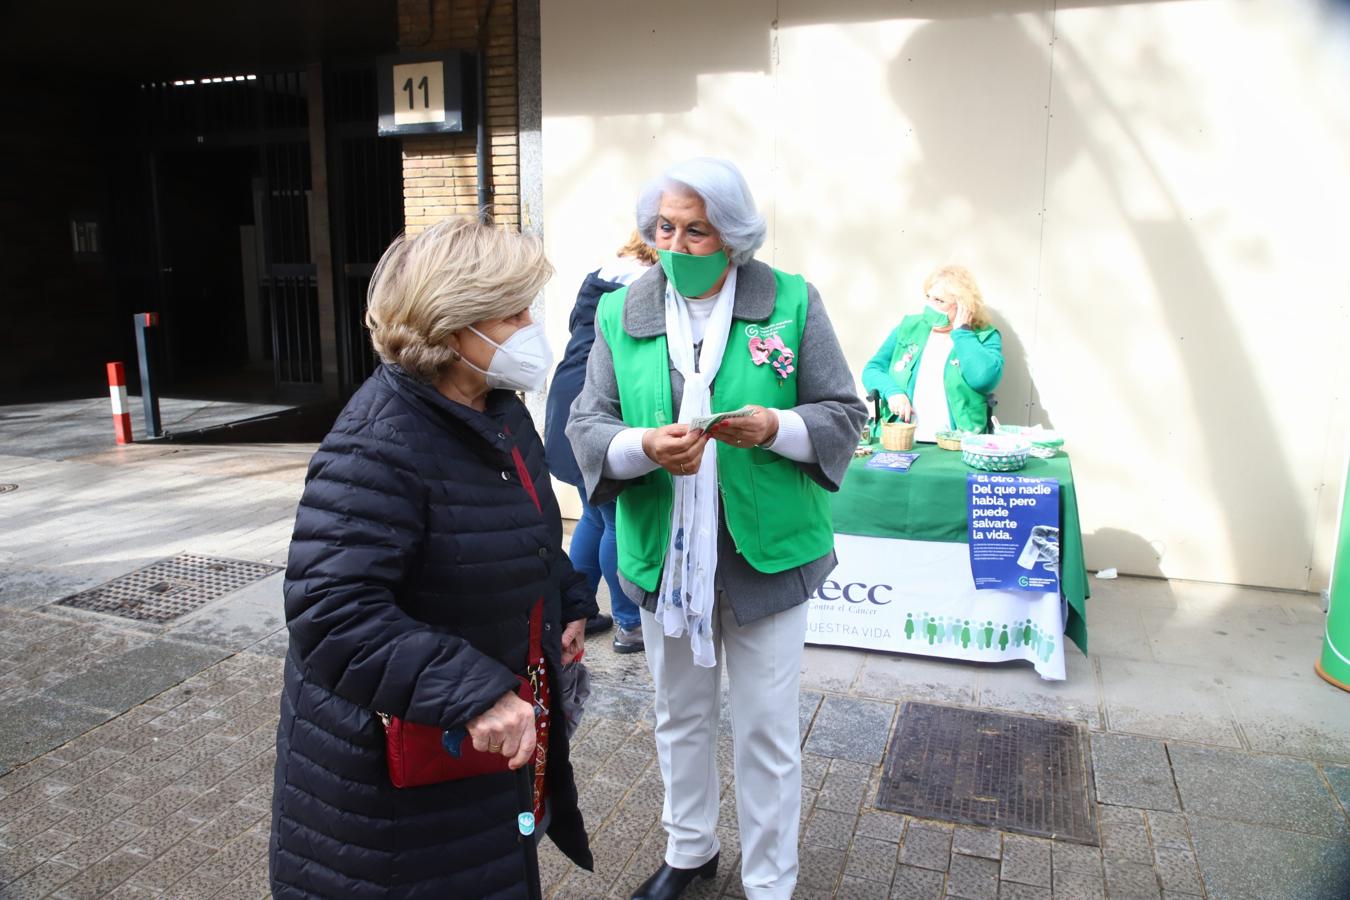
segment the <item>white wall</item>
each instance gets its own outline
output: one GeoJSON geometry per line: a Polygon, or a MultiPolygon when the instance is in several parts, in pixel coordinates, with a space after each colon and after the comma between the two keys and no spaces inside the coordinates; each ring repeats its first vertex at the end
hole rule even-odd
{"type": "Polygon", "coordinates": [[[1347,354],[1340,346],[1350,321],[1350,28],[1309,3],[1274,0],[1077,5],[1026,2],[687,0],[676,9],[607,0],[542,4],[544,232],[558,274],[547,291],[549,336],[561,349],[574,290],[629,233],[637,186],[675,159],[704,154],[728,156],[745,170],[771,229],[760,259],[805,275],[821,289],[852,365],[859,372],[890,326],[919,305],[925,271],[948,260],[972,267],[997,315],[1009,361],[997,415],[1005,422],[1051,424],[1066,433],[1074,464],[1090,567],[1116,566],[1127,572],[1304,589],[1326,584],[1338,491],[1345,475],[1347,354]]]}

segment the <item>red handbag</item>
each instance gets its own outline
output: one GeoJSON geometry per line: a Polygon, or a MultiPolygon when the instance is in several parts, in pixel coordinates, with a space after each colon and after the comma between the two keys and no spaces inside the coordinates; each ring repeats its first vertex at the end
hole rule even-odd
{"type": "MultiPolygon", "coordinates": [[[[502,754],[476,750],[464,726],[446,730],[438,726],[411,722],[392,715],[377,713],[385,729],[387,766],[391,783],[398,788],[410,788],[508,771],[509,758],[502,754]]],[[[542,819],[545,794],[545,765],[548,746],[550,711],[550,693],[542,648],[543,602],[541,597],[530,612],[526,674],[519,677],[518,696],[535,708],[536,747],[531,760],[535,768],[534,801],[536,821],[542,819]]],[[[532,481],[518,451],[513,447],[512,454],[521,481],[538,509],[540,504],[532,481]]]]}
{"type": "MultiPolygon", "coordinates": [[[[464,725],[447,731],[438,726],[415,723],[387,714],[377,713],[385,728],[387,767],[391,783],[398,788],[410,788],[483,775],[509,771],[507,755],[476,750],[464,725]]],[[[542,820],[546,785],[545,781],[550,719],[550,692],[541,643],[543,599],[537,602],[530,615],[527,675],[519,677],[518,696],[534,707],[536,746],[530,761],[534,766],[533,796],[536,820],[542,820]]]]}
{"type": "MultiPolygon", "coordinates": [[[[379,714],[385,729],[388,774],[393,785],[398,788],[416,787],[477,776],[508,771],[508,758],[499,752],[492,753],[475,749],[466,729],[460,727],[448,731],[437,726],[420,724],[384,714],[379,714]]],[[[534,704],[534,692],[528,679],[520,677],[519,697],[529,703],[534,704]]],[[[539,740],[538,718],[536,718],[536,733],[539,740]]]]}

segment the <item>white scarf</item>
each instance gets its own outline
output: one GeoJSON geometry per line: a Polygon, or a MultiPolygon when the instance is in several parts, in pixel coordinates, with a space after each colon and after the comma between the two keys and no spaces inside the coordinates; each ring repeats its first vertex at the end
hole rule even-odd
{"type": "MultiPolygon", "coordinates": [[[[692,475],[675,477],[671,538],[656,602],[656,617],[668,637],[681,637],[688,629],[695,666],[712,667],[716,664],[713,630],[719,501],[716,468],[717,442],[710,439],[705,445],[698,472],[692,475]]],[[[689,423],[694,417],[711,413],[710,385],[718,372],[728,340],[734,303],[736,269],[732,267],[707,321],[696,372],[693,337],[687,301],[667,283],[665,309],[668,351],[672,362],[684,379],[684,390],[679,406],[678,422],[689,423]]]]}

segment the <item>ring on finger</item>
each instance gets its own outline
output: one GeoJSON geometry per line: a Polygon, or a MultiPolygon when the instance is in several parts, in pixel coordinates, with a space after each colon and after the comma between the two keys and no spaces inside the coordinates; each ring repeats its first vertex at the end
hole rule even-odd
{"type": "Polygon", "coordinates": [[[494,753],[500,753],[502,749],[503,744],[489,744],[488,748],[489,752],[494,753]]]}

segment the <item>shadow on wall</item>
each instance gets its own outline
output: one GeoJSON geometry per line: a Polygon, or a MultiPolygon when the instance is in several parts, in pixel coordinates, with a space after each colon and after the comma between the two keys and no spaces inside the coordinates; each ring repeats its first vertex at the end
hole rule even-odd
{"type": "MultiPolygon", "coordinates": [[[[1049,72],[1045,48],[1028,35],[1026,27],[1008,16],[974,19],[963,16],[919,24],[888,70],[893,98],[913,125],[921,163],[906,168],[902,176],[909,194],[900,218],[884,192],[851,197],[851,214],[839,215],[834,207],[815,207],[812,228],[828,233],[815,243],[844,249],[873,246],[879,221],[896,221],[902,243],[907,228],[931,249],[974,244],[962,259],[949,259],[938,251],[928,263],[961,262],[969,265],[979,281],[983,272],[1011,269],[1010,255],[1026,270],[1027,247],[1034,247],[1039,234],[1045,147],[1043,128],[1017,127],[1027,119],[1044,121],[1049,72]],[[952,197],[964,198],[978,218],[940,215],[952,197]],[[1008,104],[1009,96],[1027,98],[1023,104],[1008,104]],[[1009,232],[1020,232],[1022,241],[1007,240],[1009,232]]],[[[641,182],[655,173],[622,152],[657,140],[659,112],[673,95],[664,88],[643,93],[644,110],[658,116],[617,116],[604,122],[605,143],[596,143],[594,129],[576,128],[576,139],[592,145],[583,153],[577,145],[553,157],[557,171],[550,179],[562,207],[573,191],[586,191],[588,171],[604,170],[606,187],[634,197],[641,182]]],[[[701,102],[707,114],[680,122],[677,134],[663,140],[672,159],[725,143],[728,134],[744,135],[738,162],[753,170],[761,147],[782,124],[754,108],[706,90],[701,102]]],[[[1006,373],[998,392],[1000,420],[1013,424],[1053,424],[1044,413],[1030,375],[1027,345],[1009,322],[1031,322],[1035,288],[1030,278],[1010,296],[989,296],[1005,345],[1006,373]]],[[[887,330],[904,315],[922,308],[921,283],[898,285],[892,295],[837,291],[838,279],[820,264],[838,260],[815,260],[806,273],[824,291],[834,316],[876,316],[883,302],[887,330]]],[[[773,222],[780,191],[790,203],[801,193],[798,178],[838,177],[827,159],[806,159],[810,171],[793,169],[804,161],[776,157],[776,184],[754,184],[766,216],[773,222]]],[[[756,56],[748,32],[765,35],[763,21],[749,21],[739,9],[698,54],[705,62],[740,41],[742,62],[749,66],[756,56]]],[[[779,261],[777,240],[760,257],[792,269],[804,262],[799,245],[779,261]]],[[[608,90],[586,102],[588,112],[604,114],[623,98],[608,90]]],[[[858,371],[876,348],[855,343],[845,348],[858,371]]],[[[946,7],[922,2],[908,16],[950,15],[946,7]]],[[[783,21],[795,25],[828,19],[817,9],[811,17],[783,12],[783,21]]],[[[878,259],[848,258],[852,270],[884,268],[878,259]]],[[[858,11],[868,4],[842,4],[841,20],[867,18],[858,11]]],[[[558,93],[546,96],[550,116],[562,115],[558,93]]],[[[896,18],[894,8],[876,9],[876,18],[896,18]]],[[[687,107],[697,102],[692,95],[679,103],[687,107]]]]}
{"type": "MultiPolygon", "coordinates": [[[[548,117],[614,117],[602,128],[608,145],[596,143],[593,123],[577,129],[578,146],[562,151],[569,161],[549,176],[554,190],[582,191],[588,172],[603,172],[610,188],[634,197],[640,181],[654,173],[626,158],[624,150],[658,140],[662,113],[687,112],[699,104],[699,77],[718,72],[766,73],[773,69],[777,27],[905,19],[922,20],[891,64],[892,97],[913,128],[921,160],[901,175],[913,189],[909,209],[935,209],[954,196],[973,208],[975,218],[956,224],[909,219],[904,228],[930,228],[928,247],[961,237],[958,227],[982,232],[966,262],[977,276],[1011,258],[1026,266],[1026,247],[1004,239],[1009,230],[1039,235],[1044,200],[1059,173],[1087,161],[1112,194],[1114,215],[1131,238],[1158,298],[1159,342],[1189,338],[1211,351],[1180,353],[1183,382],[1175,387],[1198,413],[1196,429],[1207,492],[1220,505],[1259,472],[1265,497],[1298,495],[1269,412],[1254,403],[1244,424],[1242,454],[1231,452],[1231,425],[1214,414],[1216,397],[1261,397],[1258,362],[1247,358],[1203,246],[1127,115],[1065,38],[1053,38],[1047,3],[846,2],[828,5],[795,0],[730,4],[690,0],[675,14],[654,7],[590,0],[569,6],[545,4],[545,69],[582,74],[544,84],[548,117]],[[1005,128],[1035,114],[1054,138],[1053,168],[1047,157],[1050,141],[1026,137],[1010,145],[1005,128]],[[1127,202],[1123,159],[1134,174],[1129,191],[1148,184],[1162,201],[1146,214],[1127,202]],[[990,83],[1015,78],[1027,101],[1004,109],[990,83]],[[607,17],[624,21],[622,43],[603,40],[593,26],[607,17]],[[1184,334],[1198,309],[1207,323],[1203,334],[1184,334]],[[1076,105],[1062,88],[1065,83],[1081,87],[1076,105]],[[1053,81],[1046,50],[1054,39],[1053,81]],[[1013,12],[1042,14],[1012,19],[1013,12]]],[[[999,312],[1009,370],[1000,393],[1002,419],[1017,422],[1013,410],[1024,409],[1025,421],[1052,424],[1040,405],[1027,360],[1038,348],[1039,267],[1030,267],[1027,284],[990,301],[999,312]],[[1010,319],[1023,324],[1020,335],[1008,325],[1010,319]]],[[[703,97],[704,113],[672,137],[667,157],[677,159],[737,136],[752,157],[779,138],[776,114],[759,108],[717,108],[717,97],[703,97]]],[[[819,225],[819,243],[834,247],[869,246],[879,219],[864,196],[858,213],[819,225]]],[[[1120,415],[1151,423],[1154,400],[1129,381],[1125,364],[1108,400],[1120,415]]],[[[1175,84],[1177,96],[1185,96],[1185,68],[1157,55],[1148,57],[1150,82],[1175,84]]],[[[876,315],[876,296],[849,297],[831,294],[825,299],[842,315],[876,315]]],[[[1240,575],[1251,548],[1239,544],[1231,528],[1204,537],[1223,546],[1240,575]]],[[[1158,551],[1139,539],[1148,550],[1132,550],[1123,571],[1160,574],[1158,551]]],[[[1288,546],[1310,546],[1307,521],[1292,517],[1281,523],[1288,546]]],[[[888,327],[919,301],[916,290],[904,285],[893,298],[888,327]]],[[[1079,334],[1104,355],[1122,352],[1099,335],[1079,334]]],[[[1103,528],[1093,538],[1099,548],[1115,536],[1130,544],[1127,533],[1103,528]]],[[[874,345],[845,347],[857,362],[876,352],[874,345]]],[[[779,170],[780,187],[790,186],[795,173],[779,170]]]]}
{"type": "MultiPolygon", "coordinates": [[[[676,8],[611,0],[573,0],[567,3],[541,4],[547,42],[543,48],[545,66],[581,76],[543,84],[548,116],[596,116],[686,112],[698,105],[698,76],[722,73],[769,73],[773,67],[776,31],[780,28],[902,20],[957,20],[1048,12],[1049,0],[922,0],[899,3],[894,0],[843,0],[829,4],[813,0],[686,0],[676,8]],[[616,22],[613,31],[596,31],[598,22],[616,22]]],[[[1059,0],[1056,7],[1129,5],[1140,0],[1059,0]]]]}
{"type": "Polygon", "coordinates": [[[931,210],[954,197],[965,198],[983,217],[1014,218],[1024,227],[1038,228],[1044,192],[1046,144],[1043,129],[1027,129],[1027,121],[1045,121],[1050,85],[1049,59],[1044,44],[1035,42],[1020,21],[1001,14],[980,20],[932,21],[915,29],[891,64],[889,74],[890,91],[897,108],[912,125],[922,162],[906,174],[916,182],[908,206],[931,210]]]}
{"type": "MultiPolygon", "coordinates": [[[[1298,495],[1288,459],[1278,439],[1272,412],[1259,402],[1246,406],[1240,453],[1234,451],[1232,422],[1215,412],[1220,397],[1262,397],[1261,385],[1255,376],[1262,364],[1247,354],[1205,252],[1183,209],[1127,118],[1071,44],[1061,39],[1056,44],[1057,77],[1073,78],[1088,90],[1096,120],[1110,122],[1108,134],[1100,124],[1093,128],[1063,95],[1055,95],[1053,128],[1071,133],[1070,146],[1087,153],[1113,199],[1120,222],[1130,233],[1159,300],[1157,307],[1165,327],[1158,340],[1185,342],[1190,320],[1200,319],[1206,326],[1178,355],[1186,383],[1176,386],[1189,394],[1191,407],[1199,412],[1195,426],[1202,441],[1211,494],[1220,505],[1256,476],[1264,482],[1264,496],[1289,498],[1298,495]],[[1123,176],[1107,145],[1133,162],[1133,168],[1143,173],[1162,202],[1158,213],[1147,218],[1131,209],[1139,205],[1127,203],[1123,176]]],[[[1126,381],[1118,385],[1111,402],[1133,409],[1137,417],[1147,421],[1151,398],[1126,381]]],[[[1306,520],[1286,515],[1281,523],[1287,547],[1312,547],[1306,520]]],[[[1225,541],[1239,581],[1243,575],[1243,560],[1253,549],[1239,544],[1232,529],[1213,537],[1225,541]]],[[[1178,70],[1165,74],[1178,93],[1184,92],[1185,73],[1178,70]]],[[[1165,67],[1167,62],[1155,58],[1156,66],[1165,67]]]]}
{"type": "Polygon", "coordinates": [[[571,77],[543,82],[544,105],[549,117],[671,113],[692,110],[698,103],[698,76],[729,72],[768,72],[771,62],[771,26],[775,13],[775,0],[745,0],[732,4],[710,0],[693,0],[673,9],[660,4],[618,3],[607,0],[583,0],[561,4],[542,3],[543,33],[549,37],[542,49],[544,70],[565,71],[571,77]],[[613,20],[623,22],[612,31],[596,31],[596,24],[613,20]],[[619,41],[605,35],[622,35],[619,41]]]}
{"type": "MultiPolygon", "coordinates": [[[[615,224],[613,234],[627,235],[636,224],[632,215],[642,185],[660,174],[661,169],[675,160],[706,154],[708,148],[724,145],[728,134],[745,135],[746,155],[736,159],[744,168],[748,157],[765,154],[771,146],[771,131],[761,127],[756,111],[727,102],[716,109],[716,114],[681,125],[677,139],[662,141],[667,148],[664,162],[655,167],[646,159],[628,152],[628,148],[644,146],[656,139],[651,122],[639,117],[626,117],[607,122],[604,128],[605,142],[598,142],[592,129],[583,146],[574,146],[568,150],[568,164],[554,163],[554,171],[549,180],[554,208],[565,208],[579,194],[600,190],[624,198],[625,217],[615,224]],[[590,177],[597,172],[604,174],[599,180],[590,177]]],[[[595,260],[587,260],[585,271],[591,271],[612,254],[613,242],[606,222],[590,222],[587,227],[603,225],[604,238],[595,240],[597,251],[595,260]]],[[[772,222],[772,210],[761,191],[756,197],[763,215],[772,222]]],[[[569,304],[575,295],[570,284],[564,294],[569,304]]],[[[705,104],[717,104],[717,98],[705,98],[705,104]]]]}
{"type": "Polygon", "coordinates": [[[1161,578],[1166,577],[1159,566],[1164,552],[1157,545],[1134,533],[1117,528],[1103,528],[1083,535],[1085,563],[1089,571],[1094,572],[1106,568],[1116,568],[1122,574],[1161,578]]]}
{"type": "Polygon", "coordinates": [[[1046,428],[1054,428],[1054,423],[1048,410],[1044,409],[1030,369],[1027,350],[1019,334],[998,310],[990,308],[992,323],[998,330],[1002,339],[1004,362],[1004,370],[1001,382],[995,393],[997,404],[993,412],[1001,424],[1030,426],[1040,425],[1046,428]]]}
{"type": "MultiPolygon", "coordinates": [[[[1216,397],[1261,397],[1256,361],[1247,357],[1204,249],[1173,192],[1120,106],[1064,38],[1053,36],[1049,18],[993,16],[983,20],[933,20],[916,28],[890,65],[890,86],[895,104],[912,126],[920,160],[904,176],[914,189],[907,206],[915,210],[936,209],[953,197],[963,198],[978,212],[981,231],[1040,229],[1044,205],[1057,176],[1085,155],[1109,190],[1119,222],[1131,238],[1152,284],[1163,326],[1157,340],[1182,347],[1179,357],[1191,406],[1200,412],[1196,427],[1204,443],[1210,495],[1222,501],[1254,474],[1251,460],[1259,460],[1269,496],[1295,497],[1296,490],[1269,411],[1256,404],[1248,413],[1242,454],[1231,453],[1231,427],[1214,414],[1216,397]],[[1158,213],[1145,219],[1126,200],[1121,158],[1144,176],[1162,202],[1158,213]],[[1082,86],[1092,107],[1080,110],[1065,90],[1067,82],[1082,86]],[[1046,136],[1031,140],[1022,124],[1032,115],[1046,122],[1046,136]],[[1207,332],[1187,335],[1198,310],[1207,332]],[[1043,106],[1007,102],[1008,98],[1042,98],[1043,106]],[[1053,80],[1045,48],[1054,40],[1053,80]],[[1054,129],[1054,168],[1049,167],[1050,129],[1054,129]],[[1193,351],[1184,343],[1189,335],[1197,345],[1193,351]]],[[[1023,296],[989,297],[1003,339],[1006,366],[997,413],[1005,423],[1053,425],[1041,405],[1028,360],[1038,350],[1037,318],[1047,303],[1038,264],[1037,281],[1023,296]],[[1009,320],[1030,324],[1030,332],[1019,336],[1009,320]]],[[[1159,551],[1140,538],[1115,529],[1103,529],[1096,543],[1123,540],[1121,571],[1161,576],[1159,551]]],[[[1152,419],[1152,399],[1125,380],[1111,392],[1110,402],[1140,422],[1152,419]]],[[[1168,60],[1152,55],[1152,79],[1182,86],[1185,72],[1168,70],[1168,60]]],[[[1215,535],[1239,569],[1246,551],[1231,529],[1215,535]]],[[[1308,546],[1307,523],[1291,516],[1287,546],[1308,546]]],[[[967,262],[978,277],[1000,250],[989,243],[967,262]]],[[[1102,354],[1117,352],[1103,343],[1102,354]]]]}
{"type": "MultiPolygon", "coordinates": [[[[1045,130],[1026,128],[1027,121],[1046,122],[1047,105],[1063,106],[1066,100],[1053,88],[1045,44],[1032,36],[1023,22],[1001,14],[979,20],[933,21],[916,28],[889,66],[889,87],[896,106],[912,126],[919,160],[904,176],[912,191],[907,208],[920,211],[942,209],[953,197],[962,198],[978,213],[978,224],[967,225],[989,235],[966,262],[980,281],[982,270],[1035,271],[1034,263],[1007,259],[1008,247],[1037,247],[1047,180],[1045,130]],[[1023,234],[1023,241],[999,240],[1006,234],[1023,234]]],[[[1034,323],[1041,299],[1036,284],[1030,282],[1006,297],[987,296],[995,326],[1002,334],[1005,365],[995,413],[1004,424],[1053,426],[1033,381],[1029,358],[1036,340],[1034,324],[1026,341],[1011,322],[1034,323]]],[[[930,236],[938,244],[972,241],[971,234],[955,232],[930,236]]]]}

